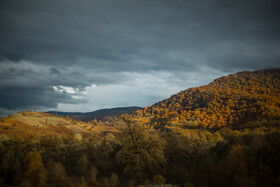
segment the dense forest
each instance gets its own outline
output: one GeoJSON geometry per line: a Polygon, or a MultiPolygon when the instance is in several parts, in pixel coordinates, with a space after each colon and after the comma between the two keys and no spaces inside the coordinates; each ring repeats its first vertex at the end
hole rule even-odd
{"type": "Polygon", "coordinates": [[[104,135],[93,133],[83,138],[78,138],[74,132],[70,131],[64,136],[57,136],[49,134],[39,136],[35,134],[23,137],[0,135],[0,186],[78,186],[109,187],[126,186],[130,187],[169,184],[186,187],[234,186],[255,187],[280,186],[280,99],[280,69],[275,69],[250,72],[243,72],[219,78],[208,85],[196,88],[190,88],[152,106],[137,111],[133,114],[123,115],[111,122],[92,124],[97,125],[107,125],[116,128],[117,132],[104,135]]]}
{"type": "Polygon", "coordinates": [[[24,139],[14,138],[1,140],[0,147],[1,174],[0,178],[1,186],[7,185],[24,186],[102,186],[108,187],[119,186],[132,186],[156,184],[174,184],[181,186],[280,186],[280,140],[279,121],[270,120],[256,123],[256,127],[240,131],[224,128],[212,133],[206,130],[189,130],[183,134],[176,130],[166,133],[159,133],[136,122],[127,117],[119,127],[121,131],[118,135],[99,136],[94,134],[85,139],[76,139],[74,135],[70,133],[66,138],[48,135],[39,137],[33,136],[24,139]]]}

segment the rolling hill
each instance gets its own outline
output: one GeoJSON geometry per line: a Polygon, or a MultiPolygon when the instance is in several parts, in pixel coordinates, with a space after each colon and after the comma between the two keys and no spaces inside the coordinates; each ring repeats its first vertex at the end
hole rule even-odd
{"type": "Polygon", "coordinates": [[[250,72],[242,72],[222,77],[215,80],[208,85],[187,89],[176,94],[167,99],[145,108],[134,113],[133,117],[139,121],[152,126],[157,129],[170,128],[192,128],[217,129],[224,127],[239,128],[251,122],[271,119],[275,119],[279,120],[280,116],[280,69],[269,69],[267,70],[261,70],[250,72]]]}
{"type": "Polygon", "coordinates": [[[60,117],[50,114],[40,112],[28,111],[24,111],[26,112],[21,112],[8,116],[0,118],[0,134],[4,134],[8,136],[13,136],[24,137],[29,135],[42,136],[47,135],[66,136],[73,132],[77,137],[86,137],[92,132],[103,135],[110,133],[115,133],[118,131],[113,127],[102,125],[96,125],[89,123],[74,120],[67,117],[60,117]]]}
{"type": "Polygon", "coordinates": [[[79,112],[66,112],[52,111],[46,112],[52,114],[56,114],[60,116],[67,116],[72,119],[82,121],[91,121],[96,119],[96,120],[105,122],[106,121],[110,121],[114,118],[112,117],[118,117],[122,115],[123,114],[130,114],[136,111],[137,110],[141,109],[141,107],[131,106],[133,107],[122,107],[106,109],[97,110],[92,112],[81,113],[79,112]]]}
{"type": "Polygon", "coordinates": [[[77,133],[75,134],[85,135],[89,133],[89,131],[79,127],[76,122],[72,120],[64,118],[60,118],[53,116],[49,114],[31,111],[27,111],[25,112],[21,112],[5,117],[0,118],[0,134],[12,135],[21,136],[19,137],[30,135],[36,135],[38,136],[52,134],[50,135],[64,136],[72,132],[77,133]]]}

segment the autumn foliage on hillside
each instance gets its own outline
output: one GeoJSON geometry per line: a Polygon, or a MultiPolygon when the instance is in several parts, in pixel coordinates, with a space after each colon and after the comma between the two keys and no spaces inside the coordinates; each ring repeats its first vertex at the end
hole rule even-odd
{"type": "Polygon", "coordinates": [[[239,128],[246,123],[254,121],[260,121],[263,119],[279,119],[280,115],[280,69],[271,69],[267,70],[262,70],[251,72],[242,72],[222,77],[215,80],[208,85],[188,89],[180,92],[163,101],[157,103],[142,110],[138,110],[133,116],[139,121],[150,125],[157,129],[170,128],[193,128],[218,129],[225,126],[235,128],[239,128]]]}
{"type": "Polygon", "coordinates": [[[208,85],[183,91],[165,100],[130,115],[124,115],[109,122],[104,122],[95,120],[91,122],[80,122],[60,116],[29,111],[0,118],[0,186],[16,186],[45,187],[52,186],[107,187],[128,186],[132,187],[141,186],[165,185],[215,187],[257,186],[261,187],[272,186],[280,186],[280,149],[279,76],[279,69],[250,72],[243,72],[219,78],[208,85]],[[87,130],[86,136],[76,136],[87,130]],[[50,131],[49,126],[56,130],[50,131]],[[25,135],[19,139],[20,134],[25,135]]]}

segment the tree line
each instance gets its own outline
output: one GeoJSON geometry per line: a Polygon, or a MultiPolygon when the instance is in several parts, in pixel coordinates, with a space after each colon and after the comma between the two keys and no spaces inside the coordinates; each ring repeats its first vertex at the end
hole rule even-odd
{"type": "Polygon", "coordinates": [[[146,126],[131,117],[127,116],[118,122],[119,134],[114,135],[98,136],[93,134],[85,139],[76,139],[74,133],[70,133],[67,137],[59,137],[48,135],[40,137],[33,136],[22,139],[15,137],[1,139],[0,146],[0,186],[8,185],[21,186],[98,186],[102,187],[131,186],[158,184],[174,184],[181,186],[280,186],[280,140],[279,121],[275,120],[260,121],[257,123],[247,124],[246,128],[238,130],[232,130],[228,128],[222,128],[216,132],[203,129],[194,129],[174,130],[163,132],[159,132],[146,126]]]}

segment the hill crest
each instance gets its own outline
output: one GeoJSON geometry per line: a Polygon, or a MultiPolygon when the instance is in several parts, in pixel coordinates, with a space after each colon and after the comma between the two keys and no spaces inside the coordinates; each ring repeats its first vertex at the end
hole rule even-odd
{"type": "Polygon", "coordinates": [[[238,128],[251,121],[255,121],[265,119],[270,119],[279,118],[280,112],[280,69],[269,69],[267,70],[261,70],[250,72],[246,71],[221,77],[207,85],[188,89],[180,92],[168,98],[153,105],[137,111],[133,116],[140,121],[149,124],[158,129],[174,127],[187,128],[194,128],[217,129],[226,126],[233,128],[238,128]]]}

